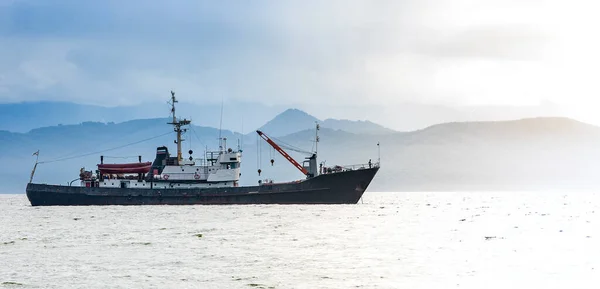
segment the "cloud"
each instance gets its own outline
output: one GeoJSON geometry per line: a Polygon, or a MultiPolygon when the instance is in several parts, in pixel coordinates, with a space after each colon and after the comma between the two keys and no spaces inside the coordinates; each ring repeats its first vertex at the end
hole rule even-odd
{"type": "Polygon", "coordinates": [[[425,53],[429,53],[434,56],[443,57],[478,58],[488,58],[492,59],[497,58],[509,60],[535,60],[540,57],[539,53],[549,41],[544,37],[544,33],[533,29],[526,25],[514,25],[516,26],[502,25],[504,26],[481,27],[473,29],[468,29],[460,31],[450,36],[439,39],[437,43],[429,43],[420,50],[425,53]]]}
{"type": "Polygon", "coordinates": [[[131,104],[154,100],[163,100],[171,89],[176,90],[182,100],[196,102],[251,101],[280,105],[304,106],[308,104],[335,107],[341,104],[390,106],[406,102],[420,102],[438,104],[534,104],[546,98],[561,103],[582,102],[599,90],[590,83],[592,68],[587,63],[599,63],[593,44],[588,51],[578,43],[590,44],[591,30],[580,27],[598,27],[592,17],[580,17],[579,11],[595,11],[593,7],[572,5],[552,0],[367,1],[351,0],[315,1],[200,1],[184,0],[167,2],[134,0],[130,1],[107,0],[99,3],[71,0],[39,1],[15,0],[2,3],[0,12],[0,102],[31,100],[63,100],[108,105],[131,104]],[[586,96],[562,95],[571,92],[570,86],[586,96]]]}

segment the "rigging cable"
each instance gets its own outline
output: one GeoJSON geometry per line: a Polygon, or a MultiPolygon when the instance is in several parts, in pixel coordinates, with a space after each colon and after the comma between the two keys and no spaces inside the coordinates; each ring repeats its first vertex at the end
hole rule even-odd
{"type": "Polygon", "coordinates": [[[256,136],[256,145],[257,151],[256,155],[257,165],[257,171],[260,178],[261,169],[260,168],[260,142],[258,134],[256,136]]]}
{"type": "Polygon", "coordinates": [[[304,150],[302,149],[289,144],[279,139],[274,137],[269,137],[273,140],[281,147],[289,150],[304,154],[308,155],[312,155],[312,153],[304,150]]]}
{"type": "Polygon", "coordinates": [[[242,117],[241,132],[241,140],[242,138],[240,150],[243,150],[244,142],[244,117],[242,113],[242,117]]]}
{"type": "Polygon", "coordinates": [[[207,147],[207,146],[204,142],[198,135],[196,132],[196,130],[194,130],[193,126],[190,126],[190,129],[194,135],[197,139],[202,145],[207,147]]]}
{"type": "Polygon", "coordinates": [[[138,144],[143,142],[161,137],[172,133],[170,130],[169,132],[156,136],[138,141],[124,145],[112,148],[99,151],[95,152],[78,155],[70,157],[56,159],[48,161],[44,161],[38,162],[39,164],[50,163],[68,160],[97,154],[122,148],[133,145],[138,144]]]}
{"type": "MultiPolygon", "coordinates": [[[[189,142],[189,149],[191,152],[192,148],[192,137],[190,136],[189,140],[188,144],[189,142]]],[[[191,128],[191,124],[189,127],[191,128]]]]}

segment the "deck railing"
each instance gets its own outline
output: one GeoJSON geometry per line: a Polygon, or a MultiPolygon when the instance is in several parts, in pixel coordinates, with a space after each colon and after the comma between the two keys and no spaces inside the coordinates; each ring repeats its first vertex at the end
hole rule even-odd
{"type": "Polygon", "coordinates": [[[340,172],[356,170],[372,168],[375,168],[380,166],[379,162],[373,162],[371,163],[362,164],[344,165],[337,165],[330,167],[323,167],[321,173],[322,174],[336,173],[340,172]]]}

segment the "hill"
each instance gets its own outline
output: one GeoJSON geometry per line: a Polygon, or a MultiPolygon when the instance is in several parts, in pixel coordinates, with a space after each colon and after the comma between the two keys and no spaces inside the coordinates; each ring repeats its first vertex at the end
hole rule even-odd
{"type": "MultiPolygon", "coordinates": [[[[377,143],[380,142],[382,169],[373,184],[372,190],[413,191],[495,190],[584,190],[600,188],[600,184],[595,175],[600,167],[597,161],[600,157],[600,128],[566,118],[536,118],[511,121],[489,122],[467,122],[440,124],[416,131],[373,136],[353,134],[331,130],[321,131],[320,158],[329,164],[346,163],[362,163],[377,157],[377,143]]],[[[302,141],[310,137],[312,132],[307,131],[281,138],[286,142],[297,143],[310,147],[310,142],[302,141]]]]}
{"type": "MultiPolygon", "coordinates": [[[[380,148],[382,167],[370,190],[402,191],[501,190],[588,190],[600,188],[596,172],[600,170],[600,128],[565,118],[535,118],[511,121],[491,122],[470,122],[439,124],[414,132],[395,132],[377,135],[353,133],[336,129],[324,128],[320,131],[319,158],[325,165],[366,163],[369,159],[376,160],[380,148]]],[[[174,149],[172,132],[163,119],[147,119],[116,123],[102,123],[88,122],[76,125],[67,125],[42,128],[26,133],[15,133],[0,131],[0,170],[0,181],[4,184],[0,191],[6,193],[22,193],[34,161],[30,154],[40,148],[40,160],[49,161],[66,158],[67,160],[41,164],[36,174],[36,181],[52,183],[65,183],[76,177],[80,167],[94,167],[102,153],[112,162],[122,162],[140,155],[146,160],[153,160],[156,146],[167,145],[174,149]]],[[[265,143],[255,143],[255,137],[252,142],[243,143],[242,185],[254,184],[261,178],[271,178],[281,181],[303,178],[299,172],[265,143]],[[273,167],[268,163],[271,158],[275,160],[273,167]],[[257,171],[259,167],[263,172],[259,178],[257,171]]],[[[185,136],[184,150],[193,149],[197,158],[205,148],[216,148],[219,131],[213,128],[193,126],[185,136]]],[[[287,143],[309,150],[313,147],[314,130],[304,130],[278,138],[287,143]]],[[[243,135],[229,131],[222,131],[230,147],[235,147],[243,135]]],[[[289,153],[300,161],[304,156],[290,151],[289,153]]]]}
{"type": "MultiPolygon", "coordinates": [[[[25,133],[32,129],[43,127],[62,125],[75,125],[84,122],[114,122],[118,123],[138,119],[160,118],[169,117],[170,109],[166,103],[146,103],[134,106],[107,106],[89,105],[64,102],[24,102],[20,103],[0,104],[0,130],[25,133]]],[[[243,126],[248,130],[257,128],[275,116],[276,107],[270,107],[255,103],[239,103],[231,104],[226,102],[223,106],[223,120],[221,124],[221,104],[211,103],[200,105],[182,102],[178,108],[178,115],[194,120],[194,124],[218,128],[221,125],[225,129],[242,131],[243,126]]]]}
{"type": "MultiPolygon", "coordinates": [[[[351,103],[339,106],[334,109],[317,104],[306,105],[300,108],[322,120],[322,126],[349,131],[344,118],[351,116],[365,121],[350,121],[354,133],[367,133],[372,134],[389,133],[390,131],[372,123],[384,124],[389,128],[399,131],[411,131],[442,123],[461,121],[490,121],[507,120],[545,116],[564,116],[569,114],[557,106],[547,102],[541,105],[528,107],[492,106],[445,106],[409,103],[399,104],[387,107],[375,106],[358,106],[351,103]],[[336,116],[336,120],[330,121],[331,116],[336,116]]],[[[87,121],[108,122],[122,122],[130,120],[169,117],[169,108],[166,102],[145,101],[141,104],[128,106],[115,106],[118,104],[104,103],[99,99],[95,101],[102,105],[89,105],[64,102],[28,102],[5,104],[0,104],[0,130],[23,133],[36,128],[48,126],[75,124],[87,121]]],[[[285,113],[287,106],[249,102],[229,101],[225,100],[223,104],[223,116],[221,124],[221,101],[212,99],[198,103],[192,103],[181,100],[177,115],[193,119],[195,124],[210,127],[219,127],[244,133],[255,130],[274,118],[280,112],[285,113]]]]}
{"type": "Polygon", "coordinates": [[[304,130],[314,128],[316,122],[321,122],[316,118],[303,111],[296,109],[289,109],[279,114],[273,119],[268,122],[264,125],[258,129],[267,133],[272,136],[276,136],[277,137],[304,130]]]}
{"type": "Polygon", "coordinates": [[[363,134],[384,134],[393,133],[394,131],[369,121],[361,121],[343,120],[331,119],[321,120],[305,112],[298,109],[289,109],[281,113],[258,129],[265,132],[272,136],[278,137],[287,135],[309,129],[314,129],[316,123],[319,123],[322,128],[327,128],[335,130],[340,130],[352,133],[363,134]]]}

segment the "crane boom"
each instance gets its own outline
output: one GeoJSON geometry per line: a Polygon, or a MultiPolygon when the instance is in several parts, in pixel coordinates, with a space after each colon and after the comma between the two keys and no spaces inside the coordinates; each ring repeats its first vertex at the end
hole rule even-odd
{"type": "Polygon", "coordinates": [[[309,173],[305,168],[296,161],[288,154],[278,145],[273,141],[265,134],[261,131],[257,129],[257,134],[262,138],[277,151],[285,158],[291,163],[305,175],[308,175],[309,173]]]}

